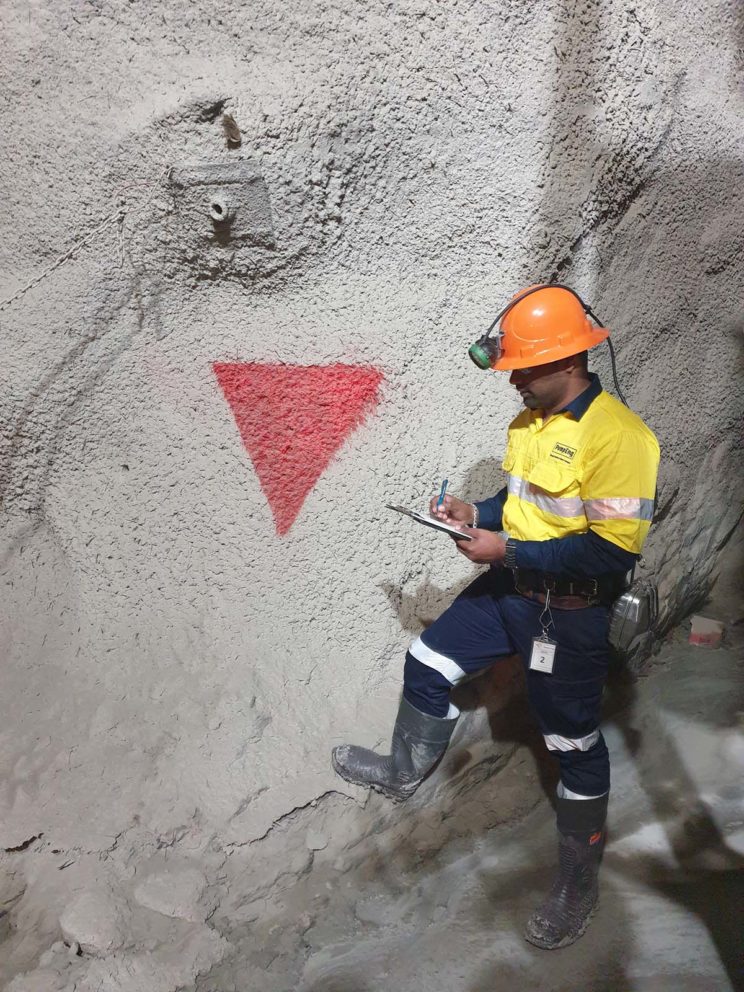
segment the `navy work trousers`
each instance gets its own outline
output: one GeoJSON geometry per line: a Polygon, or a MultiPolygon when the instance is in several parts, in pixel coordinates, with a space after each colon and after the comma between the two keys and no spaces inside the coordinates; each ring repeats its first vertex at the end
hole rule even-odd
{"type": "Polygon", "coordinates": [[[529,699],[549,750],[558,754],[561,774],[561,794],[570,799],[602,796],[610,790],[609,757],[599,726],[602,691],[609,664],[608,628],[609,608],[599,605],[570,610],[551,607],[552,624],[547,635],[558,644],[552,674],[529,669],[533,638],[540,636],[543,628],[540,621],[543,605],[515,592],[510,571],[494,567],[479,576],[411,646],[405,658],[404,697],[419,710],[437,717],[454,716],[457,712],[448,699],[452,688],[470,675],[487,668],[507,656],[519,653],[524,663],[529,699]]]}

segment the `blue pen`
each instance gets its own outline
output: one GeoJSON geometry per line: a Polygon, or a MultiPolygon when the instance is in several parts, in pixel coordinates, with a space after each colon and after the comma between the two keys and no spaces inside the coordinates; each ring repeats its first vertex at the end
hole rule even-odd
{"type": "Polygon", "coordinates": [[[448,479],[445,478],[443,481],[437,503],[437,508],[438,510],[442,508],[448,484],[448,479]]]}

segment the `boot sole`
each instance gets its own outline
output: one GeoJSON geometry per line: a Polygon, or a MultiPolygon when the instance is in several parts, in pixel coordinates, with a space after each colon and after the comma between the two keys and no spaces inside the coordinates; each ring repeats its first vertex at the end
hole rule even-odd
{"type": "Polygon", "coordinates": [[[597,902],[587,916],[580,930],[563,938],[559,943],[549,943],[531,935],[526,932],[524,934],[524,939],[533,945],[542,949],[558,949],[570,945],[583,936],[598,908],[599,903],[597,902]]]}
{"type": "Polygon", "coordinates": [[[332,754],[331,763],[334,771],[345,781],[351,784],[364,788],[369,788],[396,802],[402,802],[411,797],[413,792],[403,794],[389,790],[383,785],[357,779],[351,776],[342,765],[338,764],[334,756],[332,754]]]}

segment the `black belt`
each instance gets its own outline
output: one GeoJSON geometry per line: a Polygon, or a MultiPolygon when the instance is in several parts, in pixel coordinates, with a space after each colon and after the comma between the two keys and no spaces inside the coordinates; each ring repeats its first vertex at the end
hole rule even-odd
{"type": "Polygon", "coordinates": [[[607,605],[613,602],[625,587],[625,576],[611,574],[594,578],[573,578],[531,570],[518,568],[513,570],[515,586],[518,590],[541,593],[551,592],[551,596],[578,596],[586,599],[590,603],[601,603],[607,605]]]}

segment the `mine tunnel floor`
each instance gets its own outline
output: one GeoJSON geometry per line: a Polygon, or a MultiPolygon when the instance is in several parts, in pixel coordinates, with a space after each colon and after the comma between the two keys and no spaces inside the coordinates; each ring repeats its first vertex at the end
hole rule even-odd
{"type": "Polygon", "coordinates": [[[744,989],[744,701],[743,630],[732,628],[725,646],[716,650],[688,646],[684,629],[674,634],[623,703],[602,726],[614,761],[608,842],[602,871],[600,906],[586,935],[571,947],[544,952],[523,941],[522,926],[548,887],[555,859],[554,815],[547,798],[518,823],[497,827],[475,841],[452,841],[422,866],[402,877],[394,873],[345,872],[330,880],[310,877],[301,892],[287,898],[287,931],[275,920],[262,936],[259,924],[230,936],[237,952],[197,983],[197,989],[218,992],[252,989],[260,971],[262,992],[420,992],[497,992],[514,989],[547,992],[720,992],[744,989]],[[304,915],[307,925],[298,948],[287,935],[304,915]]]}

